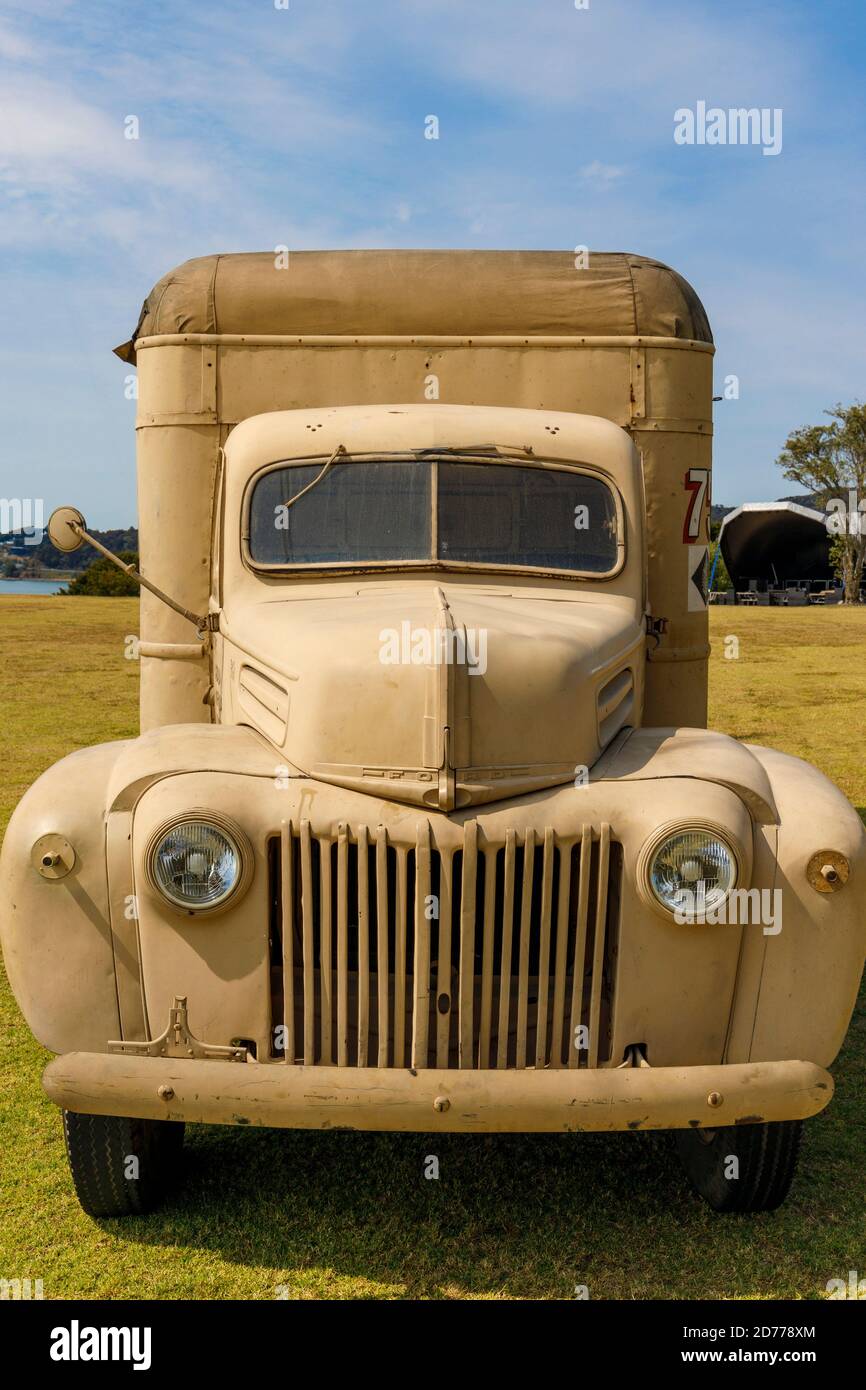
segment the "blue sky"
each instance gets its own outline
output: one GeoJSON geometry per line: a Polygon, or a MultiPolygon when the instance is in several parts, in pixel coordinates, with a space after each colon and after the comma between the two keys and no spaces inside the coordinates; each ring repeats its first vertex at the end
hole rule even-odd
{"type": "Polygon", "coordinates": [[[819,419],[826,406],[866,396],[866,352],[863,251],[866,192],[866,9],[861,0],[714,0],[590,0],[588,11],[567,0],[295,0],[283,11],[270,0],[124,1],[0,0],[0,496],[44,497],[46,508],[75,501],[95,526],[128,525],[135,519],[133,403],[124,398],[125,368],[110,351],[129,335],[146,291],[169,267],[190,257],[218,251],[393,246],[632,250],[671,263],[695,285],[708,310],[717,343],[717,395],[728,373],[740,377],[740,398],[717,405],[714,499],[728,504],[794,492],[773,463],[790,429],[819,419]],[[674,112],[703,100],[710,106],[783,108],[783,148],[775,158],[752,146],[679,146],[673,141],[674,112]],[[132,113],[140,120],[140,140],[124,140],[123,122],[132,113]],[[424,119],[434,113],[440,120],[440,140],[424,140],[424,119]]]}

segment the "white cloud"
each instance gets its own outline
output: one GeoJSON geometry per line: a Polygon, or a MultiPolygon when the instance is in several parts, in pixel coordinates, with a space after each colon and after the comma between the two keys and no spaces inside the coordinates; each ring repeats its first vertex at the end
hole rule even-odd
{"type": "MultiPolygon", "coordinates": [[[[33,25],[34,43],[0,23],[0,184],[8,209],[0,225],[0,243],[6,247],[55,244],[60,234],[68,247],[168,243],[188,232],[196,254],[204,236],[226,222],[229,246],[235,250],[247,227],[253,247],[286,237],[286,225],[313,227],[322,218],[305,207],[310,188],[320,191],[322,162],[335,153],[344,160],[353,147],[368,155],[386,150],[390,132],[349,100],[336,98],[339,75],[330,59],[321,16],[295,14],[287,26],[283,12],[262,10],[249,19],[213,7],[183,13],[158,42],[142,16],[118,30],[114,11],[96,1],[88,12],[53,10],[54,23],[33,25]],[[124,120],[132,114],[140,121],[140,139],[124,139],[124,120]]],[[[340,54],[353,26],[338,25],[340,54]]],[[[224,249],[208,239],[207,249],[224,249]]]]}
{"type": "Polygon", "coordinates": [[[579,169],[580,178],[597,186],[603,187],[609,185],[622,177],[626,171],[623,167],[606,164],[597,159],[579,169]]]}
{"type": "Polygon", "coordinates": [[[0,23],[0,59],[12,61],[18,61],[30,58],[34,53],[33,47],[29,41],[3,23],[0,23]]]}
{"type": "Polygon", "coordinates": [[[399,8],[416,22],[402,40],[424,50],[425,63],[498,97],[518,97],[526,108],[574,109],[592,114],[601,110],[607,128],[630,129],[638,144],[647,136],[640,111],[670,109],[671,129],[675,107],[700,96],[723,105],[742,104],[732,96],[752,93],[746,105],[779,105],[782,95],[800,93],[810,80],[809,52],[786,37],[784,22],[766,10],[732,16],[729,6],[692,3],[687,8],[678,0],[607,0],[582,13],[564,1],[539,5],[531,0],[499,0],[467,6],[464,0],[438,0],[432,9],[427,0],[405,0],[399,8]]]}
{"type": "Polygon", "coordinates": [[[124,121],[129,112],[127,106],[119,106],[113,115],[83,100],[67,88],[41,78],[20,77],[5,81],[0,92],[0,177],[15,188],[47,190],[68,188],[89,177],[106,178],[134,184],[153,184],[166,188],[190,187],[199,191],[210,185],[215,173],[203,166],[200,157],[180,144],[151,139],[143,122],[139,141],[124,138],[124,121]]]}

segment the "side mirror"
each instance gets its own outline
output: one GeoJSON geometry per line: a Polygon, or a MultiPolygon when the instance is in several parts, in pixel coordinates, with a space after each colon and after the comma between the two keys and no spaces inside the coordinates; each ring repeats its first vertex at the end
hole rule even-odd
{"type": "Polygon", "coordinates": [[[82,513],[73,507],[63,506],[53,510],[48,522],[47,529],[49,538],[55,549],[64,553],[69,553],[78,549],[84,544],[86,527],[86,523],[82,513]]]}
{"type": "Polygon", "coordinates": [[[47,531],[52,544],[61,552],[68,553],[76,550],[86,543],[163,602],[174,611],[195,625],[200,634],[219,630],[219,613],[199,615],[183,607],[139,572],[134,565],[123,561],[87,532],[85,520],[81,512],[72,507],[60,507],[53,511],[48,522],[47,531]]]}

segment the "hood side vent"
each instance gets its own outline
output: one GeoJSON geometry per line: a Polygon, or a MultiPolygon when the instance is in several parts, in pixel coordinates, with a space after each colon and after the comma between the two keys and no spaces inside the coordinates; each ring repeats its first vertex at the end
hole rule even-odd
{"type": "Polygon", "coordinates": [[[634,706],[634,674],[631,668],[626,668],[609,680],[599,691],[597,699],[599,731],[599,737],[602,748],[606,746],[628,721],[634,706]]]}
{"type": "Polygon", "coordinates": [[[286,737],[290,702],[288,692],[282,687],[251,666],[243,665],[239,679],[239,703],[242,710],[261,731],[280,748],[286,737]]]}

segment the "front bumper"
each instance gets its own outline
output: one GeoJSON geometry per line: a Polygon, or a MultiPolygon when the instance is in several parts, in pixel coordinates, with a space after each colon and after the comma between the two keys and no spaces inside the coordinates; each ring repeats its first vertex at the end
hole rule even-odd
{"type": "Polygon", "coordinates": [[[456,1132],[563,1132],[703,1128],[807,1118],[825,1107],[833,1095],[832,1076],[815,1064],[797,1060],[712,1066],[581,1070],[426,1070],[355,1068],[127,1056],[97,1053],[71,1053],[56,1058],[47,1066],[42,1082],[49,1098],[63,1108],[78,1112],[194,1122],[294,1128],[456,1132]]]}

